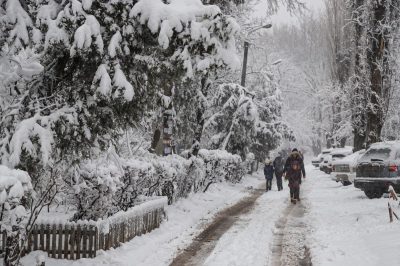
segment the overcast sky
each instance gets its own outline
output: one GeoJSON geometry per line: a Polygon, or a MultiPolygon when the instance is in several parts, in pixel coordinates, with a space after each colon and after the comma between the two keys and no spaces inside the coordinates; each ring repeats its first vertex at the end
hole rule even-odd
{"type": "MultiPolygon", "coordinates": [[[[292,16],[287,12],[285,7],[282,7],[278,13],[271,18],[271,22],[274,24],[291,23],[296,23],[296,18],[292,16]]],[[[306,7],[314,12],[318,12],[323,8],[324,4],[324,0],[301,0],[308,6],[306,7]]],[[[267,2],[269,0],[261,0],[261,2],[255,10],[256,10],[254,14],[255,17],[262,17],[265,13],[267,2]]]]}

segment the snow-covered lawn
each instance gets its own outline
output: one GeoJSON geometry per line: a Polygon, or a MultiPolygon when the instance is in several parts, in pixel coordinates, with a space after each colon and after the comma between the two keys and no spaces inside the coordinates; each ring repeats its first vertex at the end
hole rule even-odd
{"type": "MultiPolygon", "coordinates": [[[[366,197],[363,192],[357,189],[352,185],[345,187],[331,180],[328,176],[317,170],[309,170],[309,179],[305,186],[308,191],[307,200],[309,207],[306,217],[311,229],[307,244],[311,250],[313,265],[333,265],[348,266],[361,265],[365,266],[374,265],[400,265],[400,222],[396,220],[390,225],[387,207],[388,198],[384,198],[371,200],[366,197]]],[[[396,204],[392,204],[396,213],[400,214],[400,209],[396,204]]]]}
{"type": "MultiPolygon", "coordinates": [[[[149,233],[134,239],[118,248],[110,251],[102,252],[94,259],[81,259],[77,261],[62,260],[50,258],[46,259],[46,266],[83,265],[116,265],[121,266],[136,265],[150,265],[154,266],[161,265],[168,265],[179,250],[189,245],[194,237],[200,232],[204,225],[211,221],[215,214],[219,211],[235,203],[249,194],[249,187],[257,187],[264,182],[263,176],[259,174],[255,176],[246,176],[242,183],[234,185],[226,183],[213,184],[206,193],[199,193],[191,195],[186,199],[182,199],[173,205],[166,208],[168,220],[162,222],[161,227],[149,233]]],[[[27,266],[34,265],[34,260],[38,254],[43,254],[47,257],[45,253],[39,251],[31,253],[22,260],[23,264],[27,266]]]]}

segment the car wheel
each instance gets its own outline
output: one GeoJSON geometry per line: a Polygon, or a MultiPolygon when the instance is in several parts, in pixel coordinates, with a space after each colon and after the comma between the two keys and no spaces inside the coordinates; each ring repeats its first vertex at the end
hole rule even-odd
{"type": "Polygon", "coordinates": [[[343,186],[347,186],[353,184],[349,181],[344,181],[342,182],[343,186]]]}
{"type": "Polygon", "coordinates": [[[383,193],[382,191],[374,190],[367,190],[363,192],[365,193],[365,194],[369,199],[380,198],[382,197],[383,193]]]}

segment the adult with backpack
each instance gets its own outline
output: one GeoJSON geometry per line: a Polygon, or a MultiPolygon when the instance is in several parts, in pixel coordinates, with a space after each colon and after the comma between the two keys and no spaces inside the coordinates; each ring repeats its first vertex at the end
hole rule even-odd
{"type": "Polygon", "coordinates": [[[271,190],[272,186],[272,181],[274,172],[274,168],[272,164],[272,163],[268,157],[265,161],[264,172],[265,177],[266,181],[266,191],[267,191],[271,190]]]}
{"type": "Polygon", "coordinates": [[[279,191],[283,190],[282,179],[283,174],[284,170],[284,160],[280,153],[274,160],[273,162],[273,166],[275,171],[275,174],[277,182],[278,191],[279,191]]]}
{"type": "Polygon", "coordinates": [[[300,201],[300,196],[299,198],[300,190],[300,184],[301,186],[302,177],[305,178],[306,176],[303,159],[301,155],[296,148],[292,150],[292,151],[285,163],[284,169],[284,173],[285,179],[289,181],[290,194],[291,200],[292,203],[296,204],[297,201],[300,201]]]}

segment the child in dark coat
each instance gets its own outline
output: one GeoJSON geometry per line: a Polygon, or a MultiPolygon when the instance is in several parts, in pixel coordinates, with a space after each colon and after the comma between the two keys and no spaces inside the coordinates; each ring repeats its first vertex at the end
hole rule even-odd
{"type": "Polygon", "coordinates": [[[274,168],[271,161],[268,159],[266,159],[265,162],[264,173],[266,181],[266,191],[272,190],[271,189],[272,185],[272,181],[274,172],[274,168]]]}

